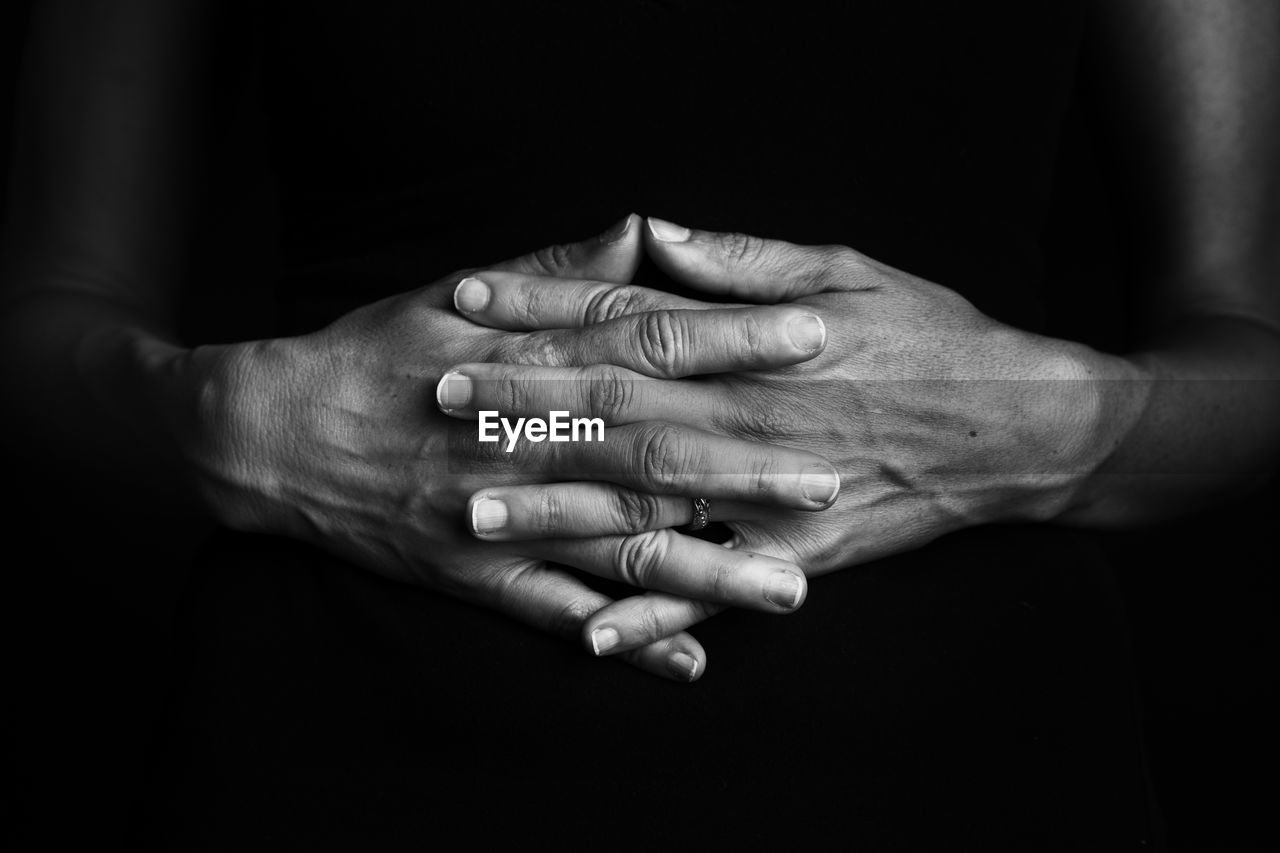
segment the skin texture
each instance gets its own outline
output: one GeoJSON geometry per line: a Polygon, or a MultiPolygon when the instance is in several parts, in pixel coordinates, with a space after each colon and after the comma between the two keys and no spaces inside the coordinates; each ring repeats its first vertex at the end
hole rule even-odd
{"type": "Polygon", "coordinates": [[[1120,0],[1102,5],[1096,61],[1113,85],[1112,151],[1131,162],[1143,228],[1134,246],[1149,307],[1149,344],[1124,359],[997,326],[944,288],[879,265],[847,248],[807,249],[750,238],[689,232],[689,240],[645,238],[645,249],[672,277],[741,302],[796,303],[732,316],[625,286],[641,251],[634,220],[622,239],[551,248],[474,275],[498,287],[498,274],[583,281],[606,292],[569,307],[530,293],[461,317],[449,300],[467,272],[355,312],[329,328],[300,338],[194,349],[177,340],[173,322],[201,170],[220,114],[204,83],[235,45],[208,49],[220,15],[216,4],[131,0],[125,3],[55,1],[40,5],[30,49],[4,258],[6,395],[52,449],[76,448],[126,477],[155,477],[157,501],[179,497],[227,525],[307,538],[373,570],[466,597],[681,681],[702,676],[706,653],[681,630],[726,603],[788,613],[806,595],[770,583],[799,569],[825,571],[924,542],[959,526],[1012,517],[1092,525],[1127,525],[1182,512],[1235,489],[1272,463],[1280,408],[1270,384],[1280,370],[1277,218],[1275,52],[1280,6],[1251,0],[1120,0]],[[635,373],[637,384],[740,371],[703,384],[715,395],[612,397],[613,443],[558,457],[541,444],[514,458],[467,458],[445,452],[468,410],[432,411],[431,385],[451,370],[515,363],[557,369],[609,364],[606,387],[635,373]],[[488,491],[566,480],[581,484],[575,499],[614,508],[570,531],[522,514],[507,537],[465,535],[488,491]],[[687,520],[689,494],[712,495],[717,518],[735,523],[735,548],[698,544],[660,528],[687,520]],[[545,558],[656,588],[616,605],[570,576],[546,569],[545,558]],[[817,315],[826,322],[826,351],[791,337],[792,320],[817,315]],[[926,394],[911,382],[977,381],[983,396],[926,394]],[[834,402],[803,387],[887,379],[834,402]],[[742,411],[745,388],[780,404],[742,411]],[[851,541],[844,526],[856,518],[876,534],[851,541]],[[839,499],[829,510],[831,474],[844,476],[839,499]],[[430,553],[458,548],[450,565],[433,564],[430,553]],[[1039,394],[1045,383],[1065,381],[1068,393],[1039,394]],[[754,455],[759,471],[724,461],[754,455]],[[636,320],[648,308],[672,312],[636,320]]]}
{"type": "MultiPolygon", "coordinates": [[[[586,618],[610,599],[516,547],[472,541],[462,521],[466,494],[487,483],[556,478],[570,461],[544,453],[474,459],[450,453],[449,421],[430,406],[430,388],[450,362],[507,359],[549,364],[613,362],[685,373],[787,364],[814,356],[821,344],[791,345],[784,328],[802,311],[769,309],[780,329],[773,352],[672,355],[664,341],[639,349],[631,320],[612,333],[511,335],[480,329],[453,315],[449,297],[465,272],[353,313],[329,328],[300,338],[189,348],[173,330],[188,237],[217,123],[227,119],[205,84],[237,49],[215,3],[138,0],[122,4],[52,0],[35,12],[19,125],[14,187],[3,255],[5,388],[26,431],[45,453],[80,452],[104,476],[148,483],[158,502],[182,503],[226,526],[305,538],[381,574],[434,587],[602,650],[609,640],[581,630],[586,618]]],[[[686,622],[713,605],[662,592],[669,589],[783,614],[804,601],[805,578],[793,565],[736,554],[700,577],[678,569],[695,554],[663,554],[656,537],[585,567],[599,575],[648,579],[656,589],[634,604],[634,625],[686,622]],[[786,597],[769,591],[785,579],[786,597]]],[[[628,281],[640,258],[640,231],[630,216],[598,239],[542,249],[498,267],[526,274],[628,281]]],[[[668,486],[671,473],[653,464],[713,441],[719,453],[736,452],[721,439],[685,431],[674,443],[666,432],[640,427],[631,446],[615,441],[586,468],[630,473],[635,485],[668,486]]],[[[800,493],[798,476],[781,476],[763,491],[757,483],[798,468],[831,467],[810,454],[760,447],[763,480],[726,484],[724,494],[821,510],[800,493]]],[[[706,671],[705,652],[689,635],[671,635],[624,655],[642,669],[680,681],[693,680],[706,671]]],[[[730,339],[742,317],[709,318],[708,337],[730,339]]]]}
{"type": "MultiPolygon", "coordinates": [[[[182,434],[183,452],[208,506],[231,528],[285,534],[313,542],[370,570],[500,610],[545,629],[573,636],[587,615],[609,601],[574,577],[543,565],[549,559],[664,594],[646,600],[668,623],[706,614],[706,601],[788,613],[803,601],[806,580],[793,564],[777,559],[725,551],[718,564],[691,572],[712,546],[692,540],[669,553],[660,535],[604,544],[585,559],[576,549],[481,541],[467,536],[462,516],[467,496],[478,488],[564,475],[610,477],[646,490],[689,490],[732,460],[744,466],[743,476],[718,484],[717,495],[814,512],[827,507],[833,488],[816,501],[804,496],[802,474],[812,468],[836,483],[829,464],[815,454],[638,422],[591,445],[523,443],[512,452],[476,441],[475,432],[435,411],[430,396],[434,376],[452,360],[500,357],[545,364],[609,361],[647,368],[652,357],[668,371],[675,362],[639,345],[632,318],[581,332],[506,334],[470,324],[455,316],[448,301],[463,273],[422,289],[370,305],[309,336],[201,349],[179,356],[184,386],[196,386],[195,416],[182,434]],[[790,593],[781,597],[770,592],[780,584],[790,593]]],[[[692,313],[709,335],[730,337],[746,315],[773,335],[766,347],[748,354],[708,354],[709,360],[683,362],[674,375],[792,362],[813,356],[793,344],[785,331],[793,320],[812,316],[807,310],[788,308],[692,313]]],[[[688,635],[663,635],[646,642],[644,665],[664,672],[675,650],[702,661],[702,651],[688,635]]],[[[609,255],[635,253],[640,237],[633,228],[617,244],[571,246],[569,257],[583,255],[579,270],[609,255]]],[[[640,629],[627,624],[619,630],[628,636],[640,629]]],[[[529,258],[510,265],[527,269],[529,258]]]]}
{"type": "MultiPolygon", "coordinates": [[[[826,512],[814,513],[713,501],[714,515],[735,533],[729,547],[785,559],[813,576],[921,545],[949,531],[988,522],[1052,519],[1060,514],[1133,421],[1137,405],[1107,409],[1093,375],[1101,356],[1078,346],[1017,331],[985,317],[952,291],[876,263],[845,247],[805,247],[748,237],[694,231],[652,221],[647,250],[672,279],[718,294],[757,301],[786,299],[819,312],[829,329],[827,345],[818,358],[790,368],[722,374],[692,382],[650,378],[632,371],[480,364],[452,368],[473,378],[476,391],[466,408],[450,411],[454,417],[472,417],[478,409],[501,409],[508,417],[564,409],[620,427],[636,421],[676,421],[710,432],[808,449],[836,463],[842,486],[838,501],[826,512]],[[658,232],[683,238],[673,243],[655,238],[658,232]]],[[[578,483],[489,489],[472,496],[474,501],[503,501],[509,508],[505,538],[546,538],[547,547],[563,548],[562,537],[625,533],[644,523],[658,527],[677,514],[679,498],[661,498],[647,519],[626,510],[641,503],[605,484],[578,483]],[[573,505],[596,504],[601,510],[584,514],[573,505]]],[[[588,322],[590,304],[604,302],[651,310],[671,299],[661,292],[585,282],[552,291],[528,277],[480,272],[474,278],[490,284],[491,297],[471,318],[484,323],[518,315],[524,323],[558,327],[588,322]]],[[[590,538],[576,545],[577,560],[590,561],[608,539],[590,538]]],[[[615,608],[593,616],[595,624],[611,625],[615,608]]]]}
{"type": "MultiPolygon", "coordinates": [[[[718,377],[713,386],[648,388],[633,377],[574,375],[496,365],[472,366],[477,378],[532,390],[505,396],[588,412],[592,400],[626,401],[605,411],[615,420],[663,416],[731,434],[825,450],[838,466],[844,486],[835,510],[812,518],[775,517],[763,522],[748,508],[721,506],[715,517],[729,522],[742,546],[791,558],[808,572],[828,571],[928,541],[952,529],[995,520],[1033,520],[1102,527],[1128,526],[1173,517],[1263,483],[1275,467],[1280,407],[1280,181],[1274,152],[1280,148],[1280,101],[1275,94],[1280,8],[1265,3],[1132,0],[1102,5],[1093,58],[1108,82],[1112,152],[1134,179],[1136,289],[1144,292],[1145,341],[1123,358],[997,326],[946,289],[876,263],[845,247],[800,247],[741,234],[710,234],[651,219],[646,249],[672,278],[721,298],[758,302],[798,301],[820,310],[831,339],[821,359],[774,374],[718,377]],[[592,389],[623,383],[630,391],[592,389]],[[774,402],[761,417],[760,397],[774,402]]],[[[511,278],[481,276],[493,291],[483,307],[463,312],[473,320],[503,328],[577,326],[622,313],[696,305],[657,292],[583,282],[551,294],[511,278]]],[[[503,500],[514,507],[503,536],[574,536],[637,525],[617,508],[627,502],[598,485],[523,487],[474,497],[503,500]],[[560,504],[601,507],[595,513],[545,510],[560,504]],[[525,518],[520,507],[543,507],[525,518]]],[[[648,516],[658,525],[677,512],[678,504],[659,501],[648,516]]],[[[607,625],[608,608],[592,619],[607,625]]]]}

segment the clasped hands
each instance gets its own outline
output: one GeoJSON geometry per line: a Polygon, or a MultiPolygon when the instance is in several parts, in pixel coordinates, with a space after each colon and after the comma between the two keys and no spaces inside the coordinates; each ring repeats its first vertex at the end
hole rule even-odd
{"type": "Polygon", "coordinates": [[[194,350],[189,368],[200,375],[199,421],[211,426],[186,448],[210,502],[232,527],[303,537],[383,575],[419,583],[498,610],[664,677],[692,681],[706,672],[706,651],[685,630],[728,605],[789,614],[803,603],[812,576],[925,544],[950,530],[995,521],[1052,519],[1099,463],[1116,436],[1091,376],[1095,351],[1006,327],[982,314],[957,294],[839,246],[811,247],[735,234],[711,233],[631,216],[603,236],[455,276],[363,308],[310,336],[194,350]],[[480,443],[474,419],[488,409],[507,417],[546,417],[555,410],[605,420],[601,442],[480,443]],[[628,284],[644,253],[668,276],[718,300],[706,303],[628,284]],[[710,498],[713,518],[733,533],[723,546],[686,535],[694,497],[710,498]],[[624,582],[644,591],[615,602],[554,563],[624,582]]]}

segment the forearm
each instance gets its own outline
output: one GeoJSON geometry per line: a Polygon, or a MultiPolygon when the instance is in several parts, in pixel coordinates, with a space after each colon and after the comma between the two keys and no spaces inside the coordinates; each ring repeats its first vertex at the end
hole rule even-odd
{"type": "Polygon", "coordinates": [[[1124,359],[1108,356],[1091,359],[1097,390],[1097,414],[1106,446],[1100,448],[1100,463],[1080,485],[1057,521],[1083,526],[1118,527],[1161,521],[1245,493],[1263,484],[1276,466],[1280,413],[1280,334],[1263,324],[1240,318],[1216,317],[1196,320],[1157,340],[1150,348],[1124,359]]]}
{"type": "Polygon", "coordinates": [[[1159,520],[1245,491],[1262,482],[1275,468],[1280,409],[1274,382],[1280,377],[1280,255],[1276,251],[1280,190],[1275,154],[1280,136],[1280,104],[1274,83],[1280,64],[1272,46],[1280,29],[1280,5],[1249,0],[1111,0],[1097,5],[1088,61],[1094,62],[1100,140],[1121,183],[1116,187],[1128,255],[1143,321],[1156,325],[1171,317],[1191,318],[1126,362],[1141,372],[1143,389],[1131,392],[1117,385],[1103,411],[1126,412],[1125,393],[1141,401],[1097,471],[1083,485],[1061,520],[1078,524],[1117,525],[1159,520]]]}
{"type": "Polygon", "coordinates": [[[150,321],[126,305],[88,292],[52,286],[24,288],[23,294],[6,301],[1,332],[6,398],[9,402],[9,425],[22,443],[21,452],[43,454],[91,475],[139,485],[158,499],[189,498],[191,493],[184,476],[177,433],[190,393],[182,384],[181,368],[186,351],[172,343],[173,335],[160,322],[150,321]]]}

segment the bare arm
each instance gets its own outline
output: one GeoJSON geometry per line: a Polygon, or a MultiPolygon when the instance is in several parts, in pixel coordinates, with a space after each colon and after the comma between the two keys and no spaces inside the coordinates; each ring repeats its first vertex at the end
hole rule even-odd
{"type": "Polygon", "coordinates": [[[1136,381],[1111,383],[1106,405],[1132,419],[1132,426],[1062,519],[1076,524],[1118,525],[1173,515],[1264,478],[1275,466],[1280,417],[1280,245],[1280,61],[1280,5],[1250,0],[1128,0],[1098,4],[1097,74],[1112,97],[1106,105],[1113,146],[1136,200],[1129,214],[1141,226],[1130,233],[1144,292],[1145,346],[1126,362],[1099,362],[1099,376],[1136,381]]]}
{"type": "Polygon", "coordinates": [[[15,144],[14,179],[3,253],[5,380],[11,406],[31,434],[70,443],[101,461],[115,460],[120,475],[155,477],[169,470],[175,449],[162,424],[176,415],[181,405],[170,377],[176,356],[174,325],[201,157],[199,140],[206,137],[215,12],[203,1],[131,0],[119,4],[57,0],[36,5],[27,55],[15,144]]]}

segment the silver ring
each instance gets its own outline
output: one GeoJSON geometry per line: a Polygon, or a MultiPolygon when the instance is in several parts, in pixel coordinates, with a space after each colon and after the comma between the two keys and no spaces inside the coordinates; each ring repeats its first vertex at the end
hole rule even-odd
{"type": "Polygon", "coordinates": [[[693,510],[693,517],[687,528],[691,532],[695,532],[701,530],[707,526],[709,522],[710,503],[709,499],[698,497],[692,498],[693,510]]]}

